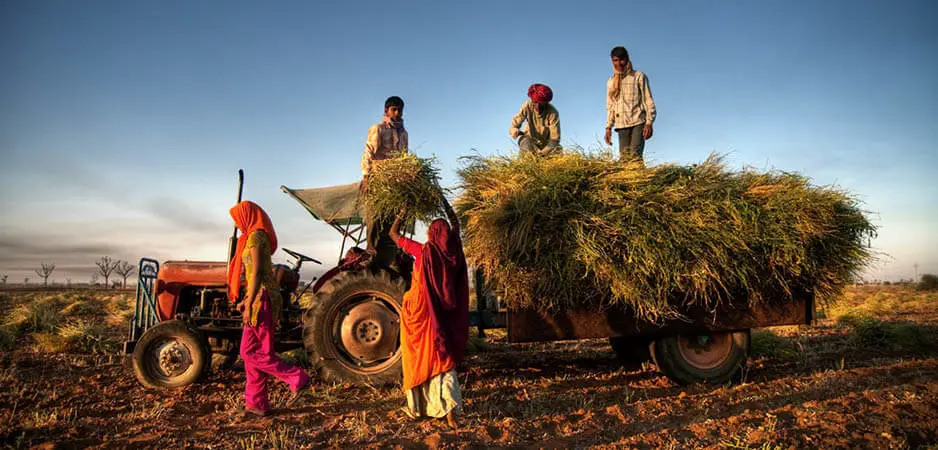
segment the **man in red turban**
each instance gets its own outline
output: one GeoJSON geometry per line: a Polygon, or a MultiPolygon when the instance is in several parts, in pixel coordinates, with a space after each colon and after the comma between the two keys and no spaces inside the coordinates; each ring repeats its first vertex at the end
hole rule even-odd
{"type": "Polygon", "coordinates": [[[524,103],[519,112],[513,118],[509,132],[512,138],[518,138],[519,147],[521,151],[543,156],[556,154],[561,151],[559,143],[560,139],[560,128],[559,113],[551,103],[553,96],[552,90],[547,85],[535,83],[528,88],[529,100],[524,103]]]}

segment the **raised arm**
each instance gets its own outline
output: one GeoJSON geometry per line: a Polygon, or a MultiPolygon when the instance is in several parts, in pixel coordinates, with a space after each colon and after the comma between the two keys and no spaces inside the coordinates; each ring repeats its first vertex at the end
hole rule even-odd
{"type": "Polygon", "coordinates": [[[400,246],[400,240],[402,237],[401,230],[403,223],[402,214],[398,214],[395,219],[389,231],[389,236],[396,245],[400,246]]]}
{"type": "Polygon", "coordinates": [[[460,235],[460,226],[459,222],[458,217],[454,210],[447,200],[444,197],[443,203],[447,216],[449,222],[452,230],[458,235],[460,235]]]}

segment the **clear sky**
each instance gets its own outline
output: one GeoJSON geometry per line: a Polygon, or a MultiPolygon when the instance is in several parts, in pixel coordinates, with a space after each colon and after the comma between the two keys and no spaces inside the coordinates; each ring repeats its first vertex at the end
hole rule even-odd
{"type": "Polygon", "coordinates": [[[609,50],[617,44],[628,47],[636,69],[647,73],[659,111],[653,139],[645,147],[649,163],[695,163],[715,152],[728,154],[729,165],[802,172],[819,185],[836,184],[860,198],[881,230],[871,245],[884,256],[867,277],[891,280],[938,272],[938,151],[938,26],[938,3],[931,1],[783,1],[581,2],[475,1],[471,2],[153,1],[0,1],[0,15],[0,272],[18,284],[43,262],[56,262],[55,280],[87,282],[99,257],[223,260],[232,224],[226,210],[234,203],[237,168],[246,170],[245,198],[259,202],[271,214],[282,245],[335,264],[340,235],[311,217],[278,187],[308,188],[356,182],[367,128],[379,120],[386,96],[403,96],[411,147],[421,156],[437,155],[447,184],[455,185],[459,155],[511,152],[508,126],[533,81],[551,85],[561,118],[563,143],[594,147],[603,138],[605,81],[611,73],[609,50]]]}

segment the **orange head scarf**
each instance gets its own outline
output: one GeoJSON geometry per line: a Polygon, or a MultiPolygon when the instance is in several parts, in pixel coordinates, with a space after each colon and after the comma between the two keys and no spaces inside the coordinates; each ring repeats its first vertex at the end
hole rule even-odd
{"type": "Polygon", "coordinates": [[[243,272],[242,255],[248,237],[253,231],[262,230],[266,232],[270,241],[272,254],[277,248],[277,238],[269,216],[260,206],[250,201],[242,201],[230,209],[230,214],[241,234],[238,239],[234,256],[229,263],[228,272],[228,296],[231,302],[237,302],[240,291],[241,277],[243,272]]]}

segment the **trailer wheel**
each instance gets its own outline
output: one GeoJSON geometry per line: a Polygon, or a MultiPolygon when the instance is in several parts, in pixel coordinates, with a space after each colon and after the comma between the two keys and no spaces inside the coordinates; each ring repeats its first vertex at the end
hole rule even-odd
{"type": "Polygon", "coordinates": [[[406,285],[403,279],[382,271],[375,273],[366,270],[341,272],[327,282],[314,295],[310,309],[304,314],[303,327],[303,341],[313,366],[319,370],[324,380],[332,382],[348,382],[378,385],[398,382],[402,375],[400,344],[400,315],[403,296],[406,290],[406,285]]]}
{"type": "Polygon", "coordinates": [[[677,383],[683,385],[703,382],[721,384],[736,378],[747,363],[750,338],[749,330],[733,332],[719,332],[692,334],[681,334],[667,337],[654,341],[649,347],[653,359],[660,371],[677,383]]]}
{"type": "Polygon", "coordinates": [[[609,337],[609,343],[619,359],[625,363],[634,364],[639,364],[651,359],[649,344],[648,340],[644,338],[632,337],[609,337]]]}
{"type": "Polygon", "coordinates": [[[205,338],[196,330],[179,320],[172,320],[157,324],[146,331],[137,344],[132,355],[133,368],[137,379],[146,387],[157,389],[174,388],[189,385],[209,372],[211,351],[205,338]]]}

